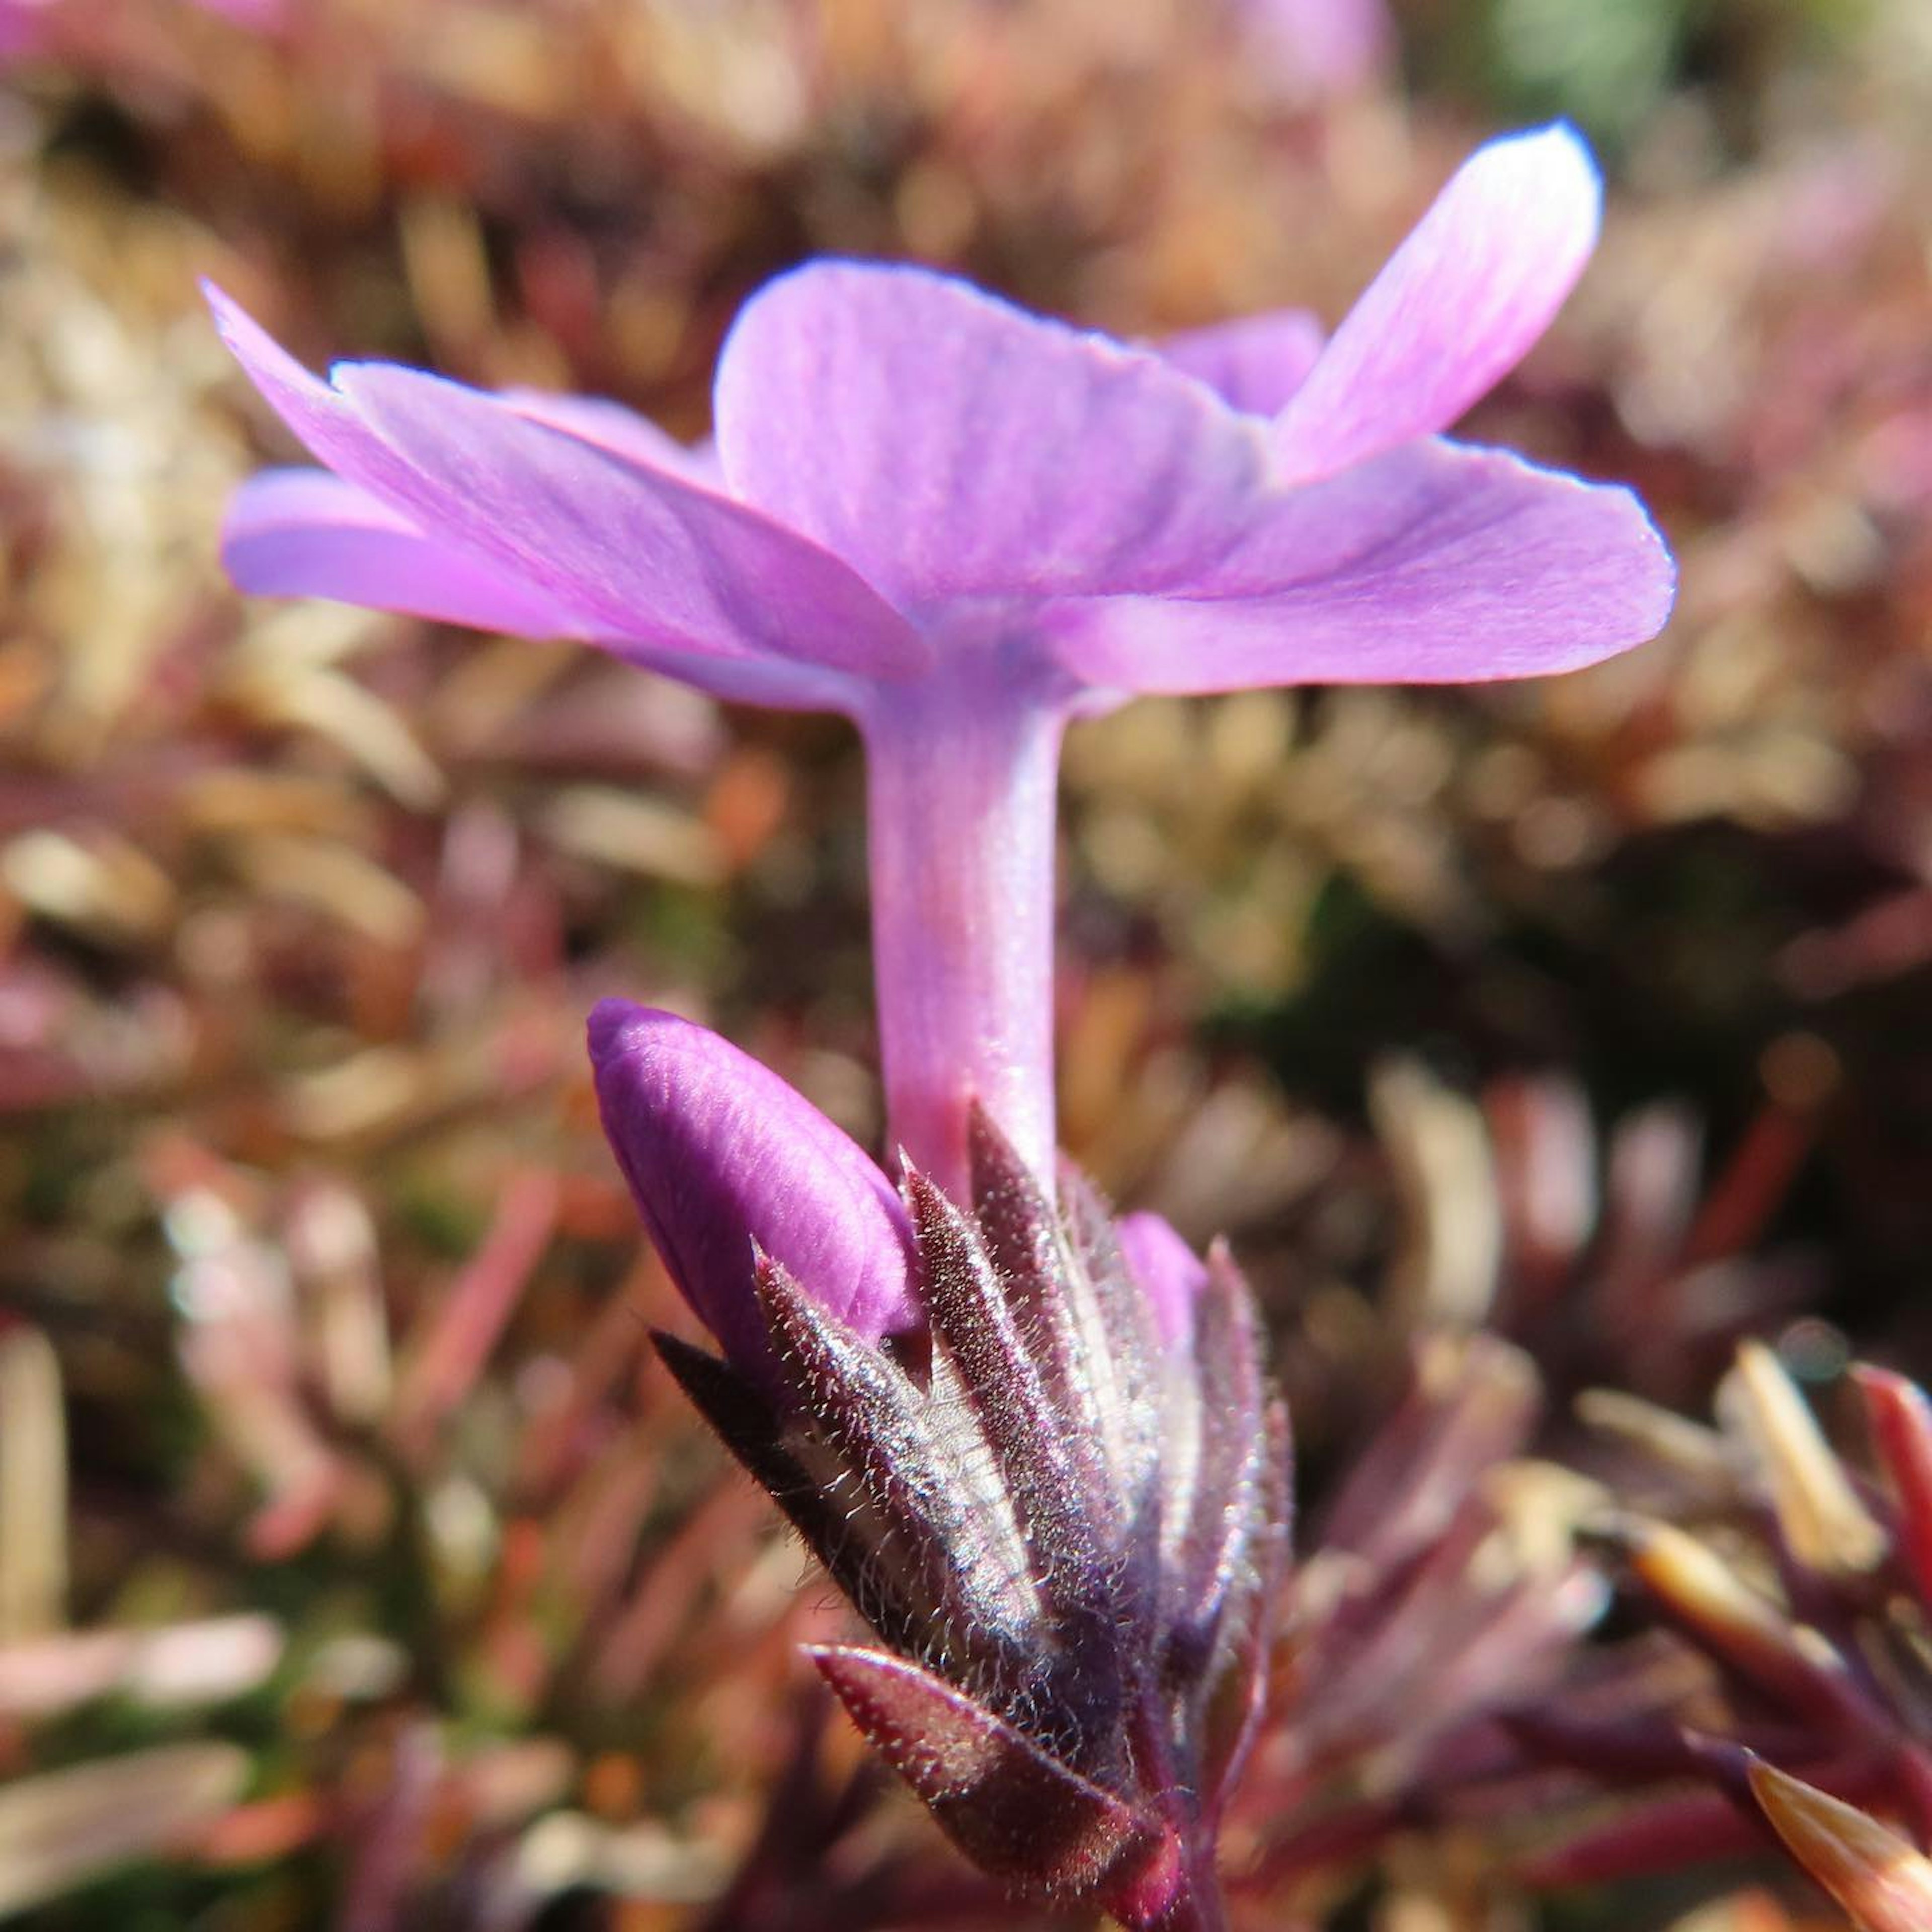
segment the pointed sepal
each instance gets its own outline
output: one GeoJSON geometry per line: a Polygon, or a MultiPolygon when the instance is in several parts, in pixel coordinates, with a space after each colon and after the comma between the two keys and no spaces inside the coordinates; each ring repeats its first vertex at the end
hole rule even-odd
{"type": "Polygon", "coordinates": [[[914,1664],[878,1652],[846,1647],[818,1647],[808,1652],[861,1732],[963,1852],[983,1870],[1017,1886],[1054,1897],[1092,1898],[1144,1888],[1146,1868],[1160,1864],[1166,1834],[1159,1820],[1138,1815],[1120,1799],[1053,1759],[1032,1738],[914,1664]]]}
{"type": "Polygon", "coordinates": [[[1030,1605],[1022,1550],[1009,1522],[970,1508],[955,1446],[935,1431],[931,1403],[902,1370],[833,1316],[774,1258],[760,1255],[755,1266],[759,1300],[804,1414],[835,1454],[851,1491],[838,1498],[848,1523],[848,1540],[861,1542],[872,1553],[858,1605],[887,1642],[932,1662],[948,1658],[970,1676],[992,1682],[1010,1674],[1010,1660],[996,1634],[1019,1625],[1030,1605]],[[954,1654],[970,1632],[982,1638],[970,1655],[954,1654]]]}
{"type": "Polygon", "coordinates": [[[742,1464],[769,1489],[884,1647],[813,1653],[861,1731],[976,1864],[1018,1889],[1106,1912],[1134,1932],[1193,1932],[1218,1923],[1215,1827],[1250,1742],[1268,1680],[1275,1610],[1288,1564],[1288,1492],[1285,1415],[1264,1384],[1258,1327],[1246,1286],[1224,1251],[1198,1263],[1175,1236],[1130,1256],[1104,1204],[1070,1172],[1053,1202],[988,1119],[969,1121],[974,1205],[967,1211],[914,1170],[903,1181],[914,1282],[926,1321],[911,1351],[871,1334],[842,1312],[838,1282],[808,1278],[747,1231],[761,1360],[718,1359],[668,1340],[659,1343],[669,1368],[742,1464]]]}

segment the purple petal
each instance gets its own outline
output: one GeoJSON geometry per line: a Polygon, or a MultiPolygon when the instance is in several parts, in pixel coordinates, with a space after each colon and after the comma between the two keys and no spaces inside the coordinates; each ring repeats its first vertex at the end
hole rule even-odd
{"type": "Polygon", "coordinates": [[[1297,481],[1328,476],[1411,440],[1445,430],[1516,364],[1544,332],[1576,282],[1595,246],[1600,212],[1601,181],[1580,137],[1560,125],[1488,143],[1465,164],[1341,324],[1306,381],[1276,421],[1276,446],[1286,476],[1297,481]]]}
{"type": "Polygon", "coordinates": [[[566,636],[580,629],[580,622],[548,602],[539,592],[451,546],[438,544],[373,494],[323,469],[280,469],[260,472],[241,485],[230,505],[221,536],[224,562],[237,587],[251,594],[316,597],[522,636],[566,636]]]}
{"type": "Polygon", "coordinates": [[[708,436],[683,444],[648,418],[608,398],[567,394],[514,386],[496,394],[519,416],[610,451],[644,467],[663,470],[717,494],[724,494],[723,478],[714,440],[708,436]]]}
{"type": "Polygon", "coordinates": [[[525,419],[564,432],[648,468],[661,469],[715,488],[718,477],[715,456],[708,442],[687,447],[644,417],[614,400],[514,387],[498,393],[498,399],[525,419]]]}
{"type": "Polygon", "coordinates": [[[1290,495],[1274,530],[1231,560],[1222,580],[1234,594],[1193,601],[1126,599],[1061,608],[1060,660],[1088,684],[1142,692],[1196,693],[1298,682],[1468,682],[1562,672],[1590,664],[1654,635],[1669,616],[1675,572],[1662,540],[1631,493],[1538,469],[1508,454],[1431,440],[1290,495]]]}
{"type": "Polygon", "coordinates": [[[679,1288],[735,1363],[756,1373],[770,1362],[754,1284],[754,1245],[773,1257],[833,1316],[868,1341],[917,1327],[920,1318],[911,1292],[905,1212],[887,1178],[850,1138],[770,1070],[708,1030],[668,1013],[607,999],[594,1009],[589,1023],[590,1045],[604,1126],[648,1228],[679,1288]]]}
{"type": "Polygon", "coordinates": [[[845,558],[904,609],[963,596],[1157,590],[1186,581],[1223,550],[1266,483],[1266,433],[1147,352],[1030,315],[957,280],[916,268],[837,262],[811,264],[772,282],[746,304],[725,344],[717,375],[715,415],[723,470],[734,492],[845,558]]]}
{"type": "Polygon", "coordinates": [[[646,646],[629,640],[593,636],[590,641],[602,645],[635,665],[676,680],[727,702],[780,710],[836,712],[850,715],[856,708],[851,680],[844,674],[800,662],[760,658],[724,658],[646,646]]]}
{"type": "Polygon", "coordinates": [[[236,586],[251,594],[322,598],[518,636],[583,638],[640,665],[730,700],[785,708],[843,710],[851,702],[849,680],[810,665],[770,658],[723,658],[674,651],[598,632],[580,616],[550,604],[533,586],[502,574],[460,548],[434,540],[377,497],[325,470],[290,469],[262,471],[241,485],[231,503],[223,532],[223,560],[236,586]]]}
{"type": "Polygon", "coordinates": [[[1192,1335],[1196,1298],[1209,1278],[1207,1266],[1168,1222],[1157,1214],[1144,1210],[1124,1216],[1116,1224],[1115,1233],[1127,1268],[1152,1310],[1162,1341],[1171,1351],[1186,1348],[1192,1335]]]}
{"type": "Polygon", "coordinates": [[[298,365],[235,305],[212,288],[208,294],[224,338],[263,395],[319,460],[374,495],[428,536],[527,586],[586,631],[675,652],[791,660],[874,677],[902,676],[920,668],[926,650],[911,628],[837,559],[722,496],[530,419],[494,398],[421,372],[379,364],[339,364],[326,385],[298,365]]]}
{"type": "Polygon", "coordinates": [[[1324,339],[1317,319],[1306,310],[1286,310],[1261,314],[1167,337],[1154,346],[1164,360],[1209,386],[1232,406],[1246,413],[1272,416],[1280,411],[1299,389],[1322,353],[1324,339]]]}
{"type": "Polygon", "coordinates": [[[728,500],[520,417],[484,395],[434,376],[391,364],[339,364],[334,380],[365,420],[433,483],[440,524],[458,500],[466,524],[483,518],[493,549],[596,617],[601,628],[678,650],[801,659],[823,668],[889,680],[918,668],[925,652],[914,632],[838,559],[728,500]]]}

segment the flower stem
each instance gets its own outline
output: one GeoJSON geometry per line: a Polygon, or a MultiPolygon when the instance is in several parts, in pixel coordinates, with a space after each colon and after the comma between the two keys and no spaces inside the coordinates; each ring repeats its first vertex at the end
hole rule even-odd
{"type": "Polygon", "coordinates": [[[966,1111],[976,1097],[1036,1172],[1049,1178],[1054,1144],[1052,1074],[1054,872],[1057,778],[1064,716],[1051,697],[1015,682],[977,653],[962,653],[950,668],[914,686],[882,688],[861,722],[868,747],[869,854],[876,994],[890,1135],[956,1200],[967,1198],[966,1111]]]}

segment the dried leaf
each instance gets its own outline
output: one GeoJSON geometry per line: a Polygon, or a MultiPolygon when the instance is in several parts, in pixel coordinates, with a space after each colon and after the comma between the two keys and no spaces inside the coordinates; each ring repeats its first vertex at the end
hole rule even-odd
{"type": "Polygon", "coordinates": [[[234,1744],[208,1742],[169,1746],[17,1780],[0,1792],[0,1916],[18,1912],[54,1898],[128,1859],[165,1852],[212,1822],[241,1795],[250,1769],[248,1754],[234,1744]]]}

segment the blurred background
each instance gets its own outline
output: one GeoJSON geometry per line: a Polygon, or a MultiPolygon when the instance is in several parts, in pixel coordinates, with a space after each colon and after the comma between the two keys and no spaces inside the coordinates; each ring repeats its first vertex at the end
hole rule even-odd
{"type": "Polygon", "coordinates": [[[1462,155],[1492,130],[1564,114],[1588,132],[1612,183],[1602,250],[1553,332],[1466,432],[1640,490],[1682,560],[1679,612],[1663,639],[1590,674],[1490,691],[1310,691],[1138,705],[1072,736],[1063,854],[1062,1130],[1113,1198],[1233,1239],[1268,1309],[1296,1419],[1306,1551],[1271,1737],[1229,1845],[1244,1926],[1777,1932],[1843,1923],[1748,1838],[1714,1867],[1665,1832],[1600,1857],[1604,1796],[1576,1772],[1498,1766],[1495,1708],[1599,1667],[1637,1615],[1588,1526],[1623,1456],[1664,1448],[1690,1469],[1739,1338],[1761,1337],[1836,1430],[1850,1356],[1932,1371],[1932,10],[1913,0],[0,0],[0,1919],[46,1928],[706,1928],[714,1932],[1013,1924],[828,1719],[794,1651],[845,1616],[680,1405],[643,1336],[689,1321],[647,1252],[595,1124],[580,1023],[605,993],[680,1007],[757,1052],[865,1140],[877,1133],[856,742],[836,722],[736,712],[575,649],[484,638],[339,607],[243,601],[215,559],[226,493],[289,446],[219,349],[194,289],[212,274],[305,358],[386,355],[464,378],[604,393],[694,436],[721,332],[752,287],[813,252],[919,258],[1124,336],[1295,304],[1336,320],[1462,155]]]}

